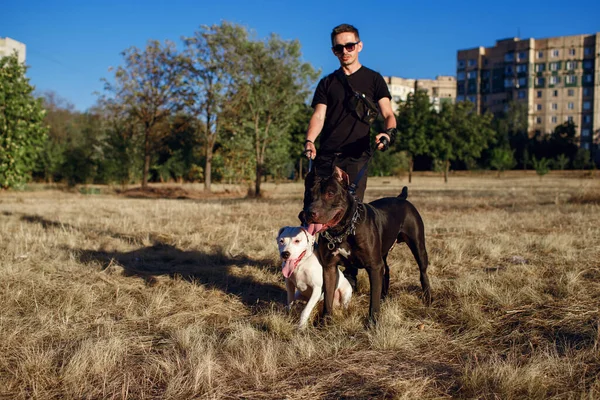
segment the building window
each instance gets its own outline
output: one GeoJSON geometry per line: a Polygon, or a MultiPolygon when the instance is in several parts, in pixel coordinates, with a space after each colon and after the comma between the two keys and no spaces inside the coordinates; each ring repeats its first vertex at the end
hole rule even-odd
{"type": "Polygon", "coordinates": [[[590,110],[591,108],[591,102],[589,101],[584,101],[583,104],[583,110],[590,110]]]}
{"type": "Polygon", "coordinates": [[[591,115],[584,115],[583,120],[583,122],[587,124],[591,123],[591,115]]]}
{"type": "Polygon", "coordinates": [[[477,103],[476,96],[469,96],[468,99],[471,103],[475,104],[477,103]]]}
{"type": "Polygon", "coordinates": [[[574,108],[574,104],[573,102],[569,102],[568,104],[568,108],[569,110],[573,110],[574,108]]]}
{"type": "Polygon", "coordinates": [[[558,97],[558,90],[554,90],[553,93],[553,97],[558,97]]]}
{"type": "Polygon", "coordinates": [[[593,63],[592,60],[584,60],[582,65],[583,67],[583,69],[591,69],[593,67],[593,63]]]}
{"type": "Polygon", "coordinates": [[[522,77],[518,79],[518,87],[526,87],[527,85],[527,79],[526,77],[522,77]]]}
{"type": "Polygon", "coordinates": [[[586,83],[591,83],[593,82],[593,78],[592,74],[586,74],[585,76],[584,74],[583,81],[586,83]]]}
{"type": "Polygon", "coordinates": [[[590,96],[591,91],[590,88],[586,87],[584,88],[583,89],[583,96],[590,96]]]}
{"type": "Polygon", "coordinates": [[[460,69],[465,67],[465,61],[463,60],[458,60],[457,63],[457,68],[459,68],[460,69]]]}
{"type": "Polygon", "coordinates": [[[536,107],[537,110],[540,111],[542,110],[542,104],[537,104],[536,107]]]}
{"type": "Polygon", "coordinates": [[[576,67],[576,62],[574,61],[567,61],[566,64],[566,69],[569,70],[574,70],[576,67]]]}
{"type": "Polygon", "coordinates": [[[456,97],[456,101],[459,102],[461,102],[465,100],[465,96],[463,95],[459,95],[456,97]]]}
{"type": "Polygon", "coordinates": [[[556,103],[552,103],[552,107],[551,105],[552,110],[558,110],[558,104],[556,103]]]}
{"type": "Polygon", "coordinates": [[[542,117],[537,117],[536,119],[536,123],[539,124],[543,123],[542,122],[542,117]]]}
{"type": "Polygon", "coordinates": [[[558,77],[556,76],[550,76],[549,84],[554,85],[558,83],[558,77]]]}
{"type": "Polygon", "coordinates": [[[584,49],[584,56],[589,56],[593,54],[593,48],[591,47],[587,47],[585,48],[584,49]]]}
{"type": "Polygon", "coordinates": [[[468,72],[467,73],[467,79],[477,79],[477,71],[470,71],[468,72]]]}
{"type": "Polygon", "coordinates": [[[581,131],[581,135],[582,137],[586,137],[590,136],[590,130],[588,129],[582,129],[581,131]]]}
{"type": "Polygon", "coordinates": [[[542,52],[544,51],[538,51],[537,58],[543,58],[544,53],[542,52]]]}
{"type": "Polygon", "coordinates": [[[589,150],[590,146],[591,145],[587,142],[583,143],[582,142],[582,146],[585,150],[589,150]]]}
{"type": "Polygon", "coordinates": [[[484,78],[489,78],[490,76],[490,71],[488,70],[482,70],[481,73],[481,77],[484,78]]]}
{"type": "Polygon", "coordinates": [[[521,60],[526,60],[527,58],[527,53],[525,52],[519,52],[518,55],[518,59],[521,60]]]}
{"type": "Polygon", "coordinates": [[[459,71],[457,74],[457,80],[464,80],[465,78],[465,72],[463,71],[459,71]]]}
{"type": "Polygon", "coordinates": [[[512,75],[513,73],[513,67],[511,65],[507,65],[506,67],[505,65],[505,75],[512,75]]]}
{"type": "Polygon", "coordinates": [[[535,71],[538,72],[543,72],[545,69],[545,64],[543,63],[539,63],[535,65],[535,71]]]}
{"type": "Polygon", "coordinates": [[[551,118],[551,122],[553,123],[557,123],[557,118],[556,116],[552,116],[551,118]]]}
{"type": "Polygon", "coordinates": [[[527,64],[518,64],[516,67],[517,74],[518,73],[527,72],[527,64]]]}
{"type": "Polygon", "coordinates": [[[557,71],[559,68],[559,62],[551,62],[549,66],[550,71],[557,71]]]}
{"type": "Polygon", "coordinates": [[[469,67],[473,67],[477,65],[477,60],[475,59],[469,59],[468,61],[468,65],[469,67]]]}
{"type": "Polygon", "coordinates": [[[575,75],[569,75],[565,77],[565,83],[568,84],[574,84],[576,82],[576,78],[575,75]]]}
{"type": "Polygon", "coordinates": [[[568,92],[568,96],[572,97],[573,95],[574,97],[574,91],[573,89],[569,89],[568,92]]]}
{"type": "Polygon", "coordinates": [[[542,92],[543,91],[539,90],[537,92],[537,98],[541,98],[542,96],[542,92]]]}
{"type": "Polygon", "coordinates": [[[569,54],[570,56],[574,56],[576,54],[576,50],[574,48],[570,48],[572,49],[569,49],[569,54]]]}
{"type": "Polygon", "coordinates": [[[572,116],[568,116],[567,118],[567,122],[573,122],[573,117],[572,116]]]}
{"type": "Polygon", "coordinates": [[[518,93],[518,98],[521,99],[522,99],[526,98],[526,91],[524,90],[520,90],[518,93]]]}
{"type": "Polygon", "coordinates": [[[504,80],[504,87],[506,88],[510,88],[514,86],[514,80],[510,78],[504,80]]]}
{"type": "Polygon", "coordinates": [[[559,50],[553,50],[552,53],[552,57],[559,57],[559,50]]]}
{"type": "Polygon", "coordinates": [[[504,59],[505,62],[510,62],[514,61],[514,52],[509,52],[505,54],[504,59]]]}

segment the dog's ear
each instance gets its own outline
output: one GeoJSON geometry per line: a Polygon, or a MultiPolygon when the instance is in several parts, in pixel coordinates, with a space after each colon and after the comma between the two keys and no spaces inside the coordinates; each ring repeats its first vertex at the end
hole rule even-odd
{"type": "Polygon", "coordinates": [[[301,229],[305,234],[307,238],[308,242],[310,246],[314,246],[315,238],[315,236],[309,233],[307,229],[303,227],[300,227],[301,229]]]}
{"type": "Polygon", "coordinates": [[[279,231],[277,235],[278,238],[287,227],[282,227],[279,231]]]}
{"type": "Polygon", "coordinates": [[[334,174],[337,180],[348,185],[350,184],[348,174],[340,168],[336,166],[335,165],[334,174]]]}

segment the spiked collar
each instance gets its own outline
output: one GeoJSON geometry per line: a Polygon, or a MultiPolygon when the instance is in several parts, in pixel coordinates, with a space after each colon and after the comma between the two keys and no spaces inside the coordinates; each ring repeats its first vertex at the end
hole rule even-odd
{"type": "Polygon", "coordinates": [[[329,250],[334,250],[338,246],[349,236],[355,234],[356,225],[360,218],[360,212],[364,207],[363,203],[356,199],[353,203],[354,212],[352,217],[345,227],[341,229],[340,233],[332,235],[328,230],[324,231],[322,234],[328,242],[327,246],[329,250]]]}

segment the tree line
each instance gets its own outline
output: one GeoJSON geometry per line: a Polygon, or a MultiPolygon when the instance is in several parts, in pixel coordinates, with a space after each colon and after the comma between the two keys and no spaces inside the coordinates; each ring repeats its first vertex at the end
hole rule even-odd
{"type": "MultiPolygon", "coordinates": [[[[261,182],[268,177],[279,179],[300,178],[305,171],[302,151],[305,131],[312,111],[307,104],[320,72],[302,59],[300,43],[296,40],[284,40],[275,34],[260,40],[244,26],[224,22],[220,25],[202,26],[190,36],[181,37],[180,50],[174,42],[149,40],[143,50],[133,46],[122,52],[122,64],[111,71],[112,76],[103,79],[104,89],[95,105],[85,112],[77,112],[72,105],[52,91],[37,97],[26,76],[26,67],[18,63],[15,56],[3,57],[0,62],[0,188],[16,187],[29,179],[48,182],[64,182],[70,185],[96,183],[147,186],[148,182],[203,182],[206,190],[210,191],[212,182],[246,183],[258,197],[261,193],[261,182]]],[[[527,106],[514,101],[502,115],[477,114],[470,102],[444,103],[439,110],[434,109],[426,92],[417,91],[400,103],[397,113],[398,139],[389,151],[375,154],[369,169],[370,175],[391,175],[408,170],[410,180],[414,169],[434,169],[442,171],[447,182],[449,169],[506,169],[542,166],[559,169],[592,167],[589,152],[579,148],[573,123],[560,124],[553,132],[530,137],[527,132],[527,106]]],[[[379,121],[372,128],[376,132],[382,128],[379,121]]]]}

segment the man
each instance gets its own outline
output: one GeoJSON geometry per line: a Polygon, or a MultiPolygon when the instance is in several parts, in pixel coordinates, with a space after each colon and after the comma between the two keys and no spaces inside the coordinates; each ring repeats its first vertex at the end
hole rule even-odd
{"type": "MultiPolygon", "coordinates": [[[[391,96],[383,77],[378,73],[360,64],[358,55],[364,49],[358,31],[353,25],[343,24],[334,28],[331,34],[332,50],[340,63],[340,69],[320,80],[311,103],[314,110],[306,133],[305,154],[314,161],[313,167],[320,178],[331,175],[335,166],[341,167],[349,176],[350,182],[356,184],[356,197],[362,201],[365,193],[367,180],[367,164],[372,154],[370,146],[370,121],[363,118],[364,113],[357,112],[357,99],[355,93],[362,94],[376,104],[384,119],[385,131],[376,135],[375,142],[377,149],[383,151],[393,142],[396,132],[396,120],[390,102],[391,96]],[[320,134],[320,148],[317,154],[314,142],[320,134]]],[[[305,182],[304,206],[303,210],[307,209],[311,201],[310,191],[314,178],[314,174],[309,174],[305,182]]],[[[356,268],[347,269],[344,273],[354,288],[356,288],[356,268]]],[[[300,218],[305,225],[304,213],[300,213],[300,218]]]]}

